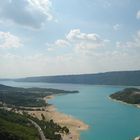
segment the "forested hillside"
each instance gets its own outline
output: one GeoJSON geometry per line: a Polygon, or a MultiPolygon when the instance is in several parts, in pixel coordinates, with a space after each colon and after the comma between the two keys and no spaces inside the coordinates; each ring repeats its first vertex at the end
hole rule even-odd
{"type": "Polygon", "coordinates": [[[103,85],[137,85],[135,86],[140,85],[140,71],[120,71],[116,72],[110,72],[94,74],[87,74],[75,75],[71,75],[53,76],[49,76],[33,77],[29,77],[25,78],[17,79],[14,81],[27,82],[40,82],[57,83],[67,83],[82,84],[86,84],[103,85]]]}

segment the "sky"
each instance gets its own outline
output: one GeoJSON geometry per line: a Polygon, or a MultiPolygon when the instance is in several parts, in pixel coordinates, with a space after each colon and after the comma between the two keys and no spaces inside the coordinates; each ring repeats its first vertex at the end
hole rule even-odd
{"type": "Polygon", "coordinates": [[[71,1],[63,0],[0,0],[0,78],[12,78],[34,76],[60,75],[104,72],[111,71],[140,70],[140,0],[69,0],[71,1]]]}

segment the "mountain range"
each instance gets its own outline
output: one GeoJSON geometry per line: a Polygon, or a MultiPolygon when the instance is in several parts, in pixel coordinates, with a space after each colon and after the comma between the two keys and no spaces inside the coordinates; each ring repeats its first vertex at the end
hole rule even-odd
{"type": "Polygon", "coordinates": [[[50,76],[46,76],[30,77],[15,79],[14,80],[14,81],[23,82],[39,82],[56,83],[64,83],[81,84],[85,84],[102,85],[120,85],[135,86],[139,86],[140,84],[140,70],[136,70],[138,71],[119,71],[109,72],[93,74],[88,74],[70,75],[66,75],[50,76]]]}

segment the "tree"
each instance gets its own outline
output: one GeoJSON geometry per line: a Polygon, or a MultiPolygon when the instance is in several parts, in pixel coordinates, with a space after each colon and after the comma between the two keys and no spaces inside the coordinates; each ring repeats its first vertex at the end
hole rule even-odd
{"type": "Polygon", "coordinates": [[[42,120],[45,120],[45,117],[43,113],[41,113],[42,120]]]}

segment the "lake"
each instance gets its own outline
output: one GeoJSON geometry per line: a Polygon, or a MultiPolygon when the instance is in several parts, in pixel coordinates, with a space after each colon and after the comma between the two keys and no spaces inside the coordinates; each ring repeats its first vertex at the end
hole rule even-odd
{"type": "Polygon", "coordinates": [[[136,136],[140,135],[140,109],[137,108],[133,106],[120,103],[113,101],[108,98],[109,95],[115,92],[123,89],[127,87],[123,86],[108,86],[90,85],[68,84],[61,84],[39,83],[33,83],[15,82],[7,81],[3,82],[1,81],[0,83],[7,85],[19,87],[38,87],[53,88],[69,90],[79,90],[79,94],[72,94],[57,96],[53,99],[50,100],[50,103],[54,104],[60,112],[64,112],[65,113],[73,116],[83,121],[89,125],[90,127],[87,131],[81,132],[81,135],[80,140],[104,140],[102,139],[109,140],[133,140],[136,136]]]}

